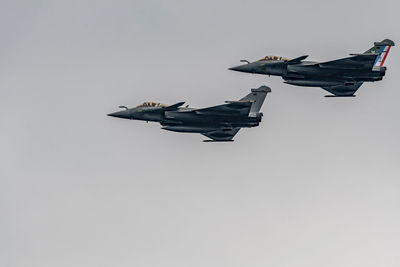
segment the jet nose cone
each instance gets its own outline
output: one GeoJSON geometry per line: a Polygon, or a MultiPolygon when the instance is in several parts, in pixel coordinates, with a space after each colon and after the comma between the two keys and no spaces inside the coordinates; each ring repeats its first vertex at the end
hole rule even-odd
{"type": "Polygon", "coordinates": [[[106,115],[108,116],[115,117],[117,118],[130,119],[130,114],[129,110],[125,110],[116,112],[112,113],[106,115]]]}
{"type": "Polygon", "coordinates": [[[230,68],[228,69],[230,70],[249,73],[254,73],[254,67],[251,63],[249,64],[245,64],[237,66],[230,68]]]}

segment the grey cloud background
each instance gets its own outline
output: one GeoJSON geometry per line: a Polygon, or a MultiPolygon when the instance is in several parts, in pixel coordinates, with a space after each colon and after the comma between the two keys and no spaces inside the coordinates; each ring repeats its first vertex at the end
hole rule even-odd
{"type": "Polygon", "coordinates": [[[243,58],[254,60],[266,55],[298,56],[308,54],[314,60],[328,60],[367,50],[375,42],[389,37],[399,44],[399,1],[88,1],[0,1],[0,125],[0,266],[210,266],[273,266],[277,267],[326,266],[400,266],[400,233],[399,100],[399,47],[393,47],[387,61],[388,73],[382,82],[364,84],[354,99],[325,98],[323,90],[285,85],[280,78],[249,75],[227,71],[243,58]],[[273,89],[263,107],[264,119],[260,127],[240,131],[234,143],[203,143],[201,135],[164,132],[157,124],[119,120],[104,116],[121,105],[133,106],[147,100],[168,103],[185,101],[192,106],[208,106],[241,97],[264,83],[273,89]]]}

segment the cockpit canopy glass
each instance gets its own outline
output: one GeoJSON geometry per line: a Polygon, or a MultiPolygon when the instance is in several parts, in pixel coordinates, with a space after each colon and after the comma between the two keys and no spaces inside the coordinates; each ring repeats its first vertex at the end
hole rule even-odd
{"type": "Polygon", "coordinates": [[[144,103],[138,106],[137,105],[137,109],[139,107],[167,107],[167,105],[159,103],[153,102],[144,102],[144,103]]]}
{"type": "Polygon", "coordinates": [[[278,56],[267,56],[263,58],[258,61],[288,61],[292,59],[289,58],[278,56]]]}

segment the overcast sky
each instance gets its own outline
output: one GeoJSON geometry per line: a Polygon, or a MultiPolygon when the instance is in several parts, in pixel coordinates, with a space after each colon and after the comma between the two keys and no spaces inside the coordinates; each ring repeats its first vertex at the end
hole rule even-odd
{"type": "Polygon", "coordinates": [[[398,267],[400,263],[400,125],[399,48],[394,46],[386,62],[387,74],[381,82],[363,84],[355,98],[325,98],[326,92],[318,88],[305,88],[283,84],[281,78],[232,72],[226,69],[239,64],[240,59],[255,60],[267,55],[294,57],[309,55],[311,60],[328,60],[367,50],[374,42],[388,38],[400,42],[399,1],[235,1],[121,1],[88,0],[72,1],[2,1],[0,7],[0,265],[10,267],[88,267],[129,266],[152,267],[266,267],[354,267],[398,267]],[[259,127],[241,130],[231,143],[203,143],[204,137],[198,134],[181,134],[161,130],[159,124],[115,119],[105,115],[118,110],[119,105],[135,106],[147,100],[169,104],[184,101],[191,106],[203,107],[241,98],[262,84],[272,87],[261,110],[265,114],[259,127]]]}

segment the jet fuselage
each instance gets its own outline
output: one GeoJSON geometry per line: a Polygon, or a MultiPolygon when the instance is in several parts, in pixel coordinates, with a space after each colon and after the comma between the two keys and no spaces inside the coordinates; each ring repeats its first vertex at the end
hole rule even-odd
{"type": "Polygon", "coordinates": [[[252,89],[249,94],[237,101],[225,101],[225,104],[210,107],[195,109],[196,108],[181,107],[185,102],[180,102],[173,105],[165,105],[158,103],[150,102],[146,102],[134,108],[129,109],[124,106],[119,106],[125,110],[107,114],[110,116],[124,119],[150,121],[158,122],[162,125],[162,129],[177,132],[182,132],[199,133],[209,138],[213,141],[232,141],[233,138],[241,128],[248,128],[258,126],[262,119],[263,114],[259,112],[267,93],[271,92],[270,88],[266,86],[262,86],[256,89],[252,89]]]}
{"type": "Polygon", "coordinates": [[[230,68],[232,70],[249,73],[258,74],[277,76],[281,76],[285,81],[287,83],[300,86],[304,86],[319,87],[336,85],[339,83],[343,83],[350,82],[348,83],[363,82],[370,82],[382,80],[383,76],[385,77],[386,67],[382,67],[378,70],[372,70],[372,67],[366,68],[345,68],[341,67],[333,68],[324,68],[320,66],[318,62],[308,61],[303,61],[296,64],[289,64],[284,61],[273,61],[269,62],[257,61],[252,63],[230,68]]]}
{"type": "Polygon", "coordinates": [[[246,60],[241,60],[249,63],[230,68],[235,71],[258,74],[280,76],[283,78],[285,83],[300,86],[320,87],[336,96],[354,96],[354,94],[364,82],[372,82],[382,80],[386,72],[386,67],[383,66],[391,47],[395,45],[392,40],[386,39],[380,42],[375,42],[373,47],[363,53],[357,54],[350,54],[350,57],[325,62],[303,61],[309,56],[303,56],[293,59],[275,56],[268,56],[251,63],[246,60]]]}
{"type": "Polygon", "coordinates": [[[191,108],[182,108],[172,111],[164,111],[160,108],[144,107],[137,107],[109,114],[111,116],[126,119],[158,122],[163,126],[163,129],[180,132],[196,132],[200,133],[225,126],[231,128],[239,127],[242,128],[246,127],[247,128],[258,126],[262,118],[262,113],[257,113],[256,117],[250,117],[247,115],[227,114],[229,113],[224,114],[219,112],[189,112],[195,110],[191,108]]]}

